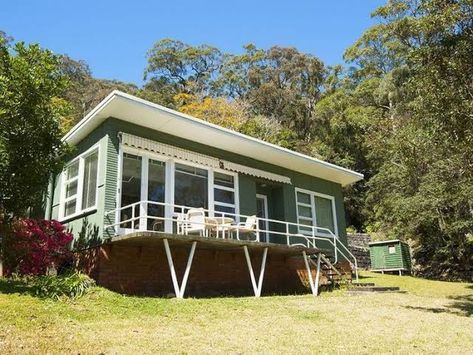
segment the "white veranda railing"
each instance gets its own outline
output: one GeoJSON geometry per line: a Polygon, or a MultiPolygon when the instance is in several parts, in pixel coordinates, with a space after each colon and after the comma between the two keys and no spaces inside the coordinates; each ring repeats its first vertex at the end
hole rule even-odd
{"type": "Polygon", "coordinates": [[[106,212],[105,217],[108,223],[104,228],[106,232],[116,235],[140,231],[150,231],[188,235],[198,232],[204,237],[229,238],[259,242],[270,242],[283,243],[289,246],[302,246],[310,248],[316,248],[319,241],[327,242],[333,249],[335,264],[338,260],[339,255],[350,263],[355,272],[356,277],[358,281],[357,261],[355,257],[330,229],[285,221],[231,213],[227,213],[205,209],[153,201],[140,201],[106,212]],[[187,217],[190,211],[202,211],[202,218],[189,220],[187,217]],[[255,221],[251,226],[245,225],[245,221],[250,218],[255,221]]]}

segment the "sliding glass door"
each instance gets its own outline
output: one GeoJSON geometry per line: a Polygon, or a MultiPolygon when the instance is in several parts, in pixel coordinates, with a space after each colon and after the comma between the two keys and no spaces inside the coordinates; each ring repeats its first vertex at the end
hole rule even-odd
{"type": "Polygon", "coordinates": [[[176,163],[175,166],[174,187],[175,185],[174,197],[175,201],[174,204],[190,207],[208,209],[208,171],[197,167],[176,163]]]}
{"type": "MultiPolygon", "coordinates": [[[[142,157],[130,154],[124,153],[123,156],[122,170],[121,187],[121,208],[137,202],[141,201],[142,157]]],[[[140,206],[138,204],[133,207],[129,207],[121,209],[120,214],[121,228],[132,229],[138,229],[139,223],[139,219],[135,219],[140,216],[140,206]]]]}
{"type": "Polygon", "coordinates": [[[187,212],[188,208],[205,208],[210,216],[219,216],[224,215],[237,220],[238,208],[238,193],[237,174],[194,164],[177,161],[170,157],[160,156],[134,150],[128,150],[122,153],[121,172],[119,191],[119,204],[121,208],[118,218],[121,222],[120,227],[126,229],[126,233],[132,230],[144,230],[164,232],[171,232],[173,228],[171,220],[176,212],[187,212]],[[184,210],[178,207],[173,208],[172,205],[185,206],[184,210]],[[132,207],[128,205],[137,203],[132,207]]]}
{"type": "Polygon", "coordinates": [[[163,232],[165,224],[163,218],[165,214],[165,206],[161,204],[153,204],[152,202],[165,203],[165,187],[166,167],[166,163],[158,160],[148,159],[148,171],[147,200],[151,202],[148,203],[147,210],[148,219],[147,220],[147,229],[153,231],[159,231],[163,232]]]}
{"type": "Polygon", "coordinates": [[[166,167],[165,162],[151,159],[145,156],[123,153],[121,185],[120,194],[120,204],[122,208],[120,214],[121,228],[137,230],[138,229],[145,229],[144,224],[147,230],[164,231],[164,220],[155,217],[164,217],[165,206],[151,203],[154,202],[165,203],[165,185],[166,167]],[[125,207],[135,203],[138,203],[132,207],[125,207]],[[144,219],[145,213],[149,218],[144,219]],[[144,202],[149,201],[149,203],[144,202]]]}

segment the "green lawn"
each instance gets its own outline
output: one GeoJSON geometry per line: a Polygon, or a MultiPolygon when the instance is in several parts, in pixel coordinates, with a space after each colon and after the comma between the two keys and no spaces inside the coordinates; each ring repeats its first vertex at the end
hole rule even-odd
{"type": "MultiPolygon", "coordinates": [[[[310,296],[264,297],[259,299],[249,298],[188,299],[182,300],[133,297],[126,297],[98,288],[79,300],[55,302],[18,294],[0,294],[0,353],[72,353],[76,354],[153,353],[165,352],[178,353],[350,353],[467,353],[473,349],[473,284],[436,282],[412,278],[363,273],[362,282],[375,282],[380,285],[400,285],[408,294],[375,294],[351,296],[342,291],[328,292],[316,299],[310,296]]],[[[9,290],[5,281],[0,281],[0,289],[9,290]]]]}

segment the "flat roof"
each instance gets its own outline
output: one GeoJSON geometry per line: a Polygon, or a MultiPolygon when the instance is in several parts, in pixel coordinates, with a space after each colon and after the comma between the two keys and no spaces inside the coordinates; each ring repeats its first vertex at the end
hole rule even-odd
{"type": "Polygon", "coordinates": [[[154,130],[159,131],[254,159],[291,170],[338,183],[344,186],[354,183],[363,179],[363,174],[275,145],[205,121],[119,91],[114,90],[64,136],[62,140],[73,145],[77,144],[108,118],[112,117],[154,130]]]}

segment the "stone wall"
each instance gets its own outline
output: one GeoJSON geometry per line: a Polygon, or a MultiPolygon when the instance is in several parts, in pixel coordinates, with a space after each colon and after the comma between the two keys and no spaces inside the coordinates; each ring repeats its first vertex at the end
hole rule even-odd
{"type": "Polygon", "coordinates": [[[369,248],[368,244],[371,242],[371,238],[368,234],[358,233],[351,234],[351,233],[347,235],[348,248],[353,254],[356,258],[358,263],[359,268],[366,269],[370,269],[370,259],[369,248]]]}

